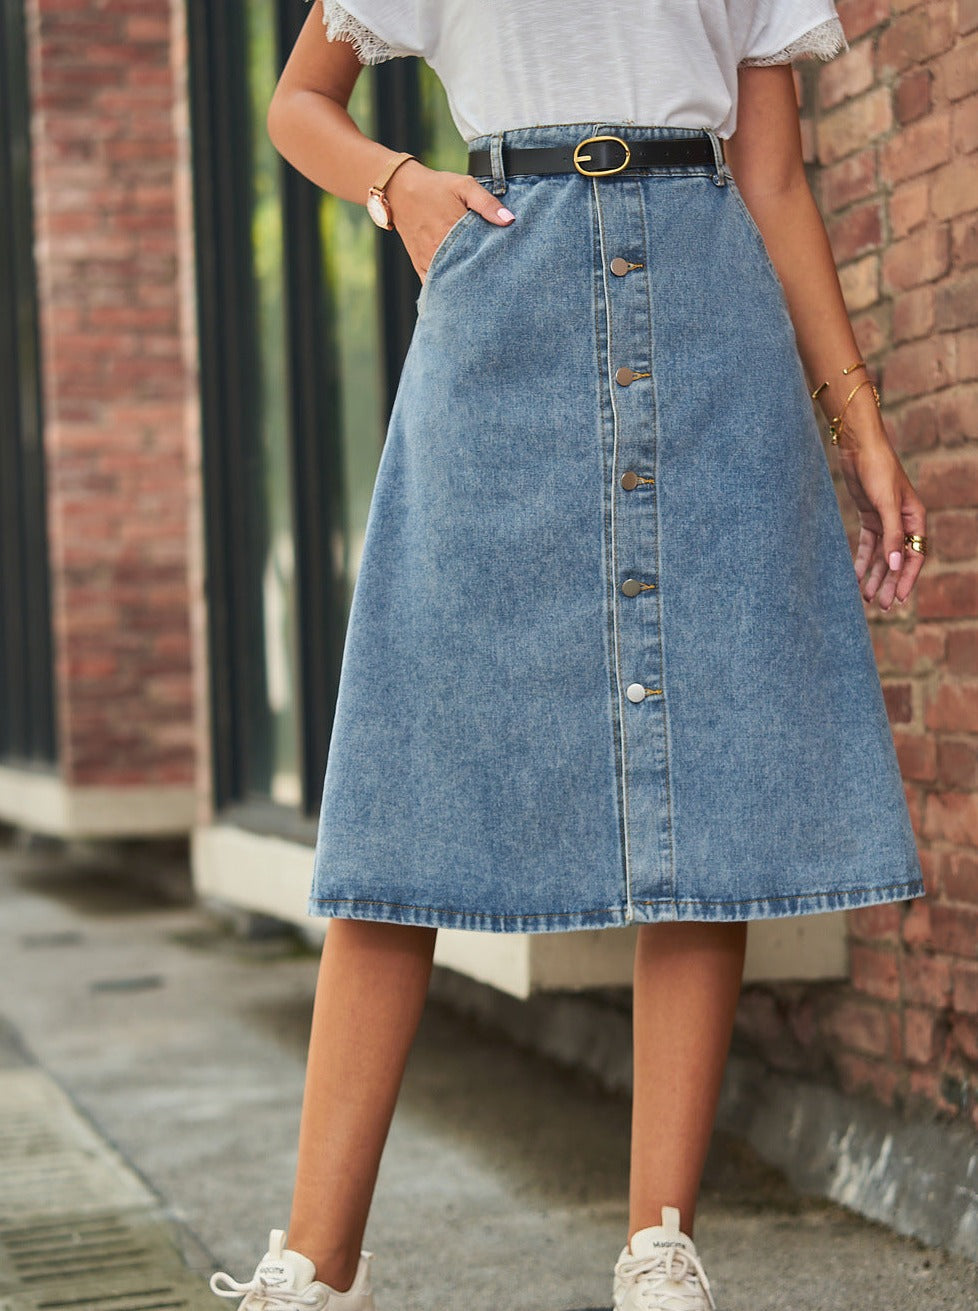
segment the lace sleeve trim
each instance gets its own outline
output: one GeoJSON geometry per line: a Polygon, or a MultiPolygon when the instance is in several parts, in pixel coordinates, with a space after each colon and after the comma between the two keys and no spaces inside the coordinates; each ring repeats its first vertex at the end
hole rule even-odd
{"type": "Polygon", "coordinates": [[[331,41],[346,41],[351,43],[361,64],[371,64],[383,62],[401,53],[382,39],[335,0],[322,0],[323,18],[327,39],[331,41]]]}
{"type": "Polygon", "coordinates": [[[740,61],[741,65],[754,66],[762,66],[786,63],[807,56],[813,56],[823,60],[828,60],[850,49],[838,16],[834,17],[811,29],[781,50],[771,55],[744,58],[740,61]]]}

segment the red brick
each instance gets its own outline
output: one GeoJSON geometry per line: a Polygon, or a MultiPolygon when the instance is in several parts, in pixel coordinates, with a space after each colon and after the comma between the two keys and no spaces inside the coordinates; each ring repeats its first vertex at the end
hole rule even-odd
{"type": "Polygon", "coordinates": [[[889,345],[890,329],[884,306],[878,305],[861,314],[855,315],[851,321],[860,354],[863,358],[869,358],[878,354],[889,345]]]}
{"type": "Polygon", "coordinates": [[[838,271],[845,301],[851,314],[876,303],[879,295],[879,257],[875,255],[868,255],[844,266],[838,271]]]}
{"type": "MultiPolygon", "coordinates": [[[[935,306],[936,322],[939,329],[967,327],[978,323],[978,270],[955,278],[937,289],[935,306]]],[[[976,196],[976,207],[978,207],[978,196],[976,196]]],[[[978,168],[974,171],[978,178],[978,168]]]]}
{"type": "Polygon", "coordinates": [[[894,739],[903,778],[926,782],[935,780],[937,776],[937,745],[932,735],[922,735],[914,733],[895,731],[894,739]]]}
{"type": "Polygon", "coordinates": [[[935,903],[930,907],[931,933],[933,944],[936,950],[967,959],[974,959],[978,954],[978,911],[962,906],[951,906],[935,903]]]}
{"type": "Polygon", "coordinates": [[[829,109],[843,101],[851,99],[870,88],[874,82],[874,56],[873,41],[850,43],[850,50],[825,65],[819,72],[817,84],[819,106],[824,110],[829,109]]]}
{"type": "Polygon", "coordinates": [[[956,18],[953,5],[947,0],[932,0],[925,6],[916,7],[909,12],[895,18],[879,37],[877,45],[877,67],[882,75],[907,68],[930,56],[946,51],[952,45],[955,36],[956,18]]]}
{"type": "Polygon", "coordinates": [[[972,628],[956,629],[948,634],[946,663],[948,672],[957,675],[969,675],[978,677],[978,629],[972,628]]]}
{"type": "Polygon", "coordinates": [[[937,227],[927,227],[899,241],[893,243],[884,251],[882,263],[883,287],[889,291],[900,291],[934,281],[944,275],[950,267],[950,230],[944,225],[937,227]]]}
{"type": "Polygon", "coordinates": [[[941,742],[938,751],[938,778],[943,786],[954,789],[969,789],[978,785],[978,756],[974,745],[962,740],[946,740],[941,742]]]}
{"type": "MultiPolygon", "coordinates": [[[[893,120],[889,91],[884,87],[877,87],[866,94],[846,103],[818,119],[816,126],[817,156],[821,163],[833,163],[854,151],[863,149],[872,141],[890,130],[893,120]]],[[[922,169],[912,169],[898,175],[904,177],[922,169]]],[[[897,181],[897,173],[887,175],[890,180],[897,181]]],[[[943,155],[935,162],[944,162],[947,156],[943,155]]],[[[947,147],[950,148],[949,125],[947,147]]]]}
{"type": "Polygon", "coordinates": [[[936,407],[930,400],[922,402],[913,402],[903,406],[895,413],[887,405],[887,417],[892,428],[892,438],[896,450],[903,454],[927,450],[935,446],[938,441],[938,433],[936,407]]]}
{"type": "Polygon", "coordinates": [[[955,151],[961,156],[978,149],[978,94],[956,103],[952,111],[952,141],[955,151]]]}
{"type": "Polygon", "coordinates": [[[922,845],[918,849],[924,884],[928,896],[937,897],[941,892],[941,873],[945,860],[945,855],[927,845],[922,845]]]}
{"type": "Polygon", "coordinates": [[[899,940],[903,912],[899,903],[883,903],[876,905],[854,908],[848,912],[848,927],[850,934],[859,938],[895,942],[899,940]]]}
{"type": "Polygon", "coordinates": [[[974,383],[946,389],[935,398],[936,419],[942,442],[947,446],[975,440],[978,436],[978,385],[974,383]]]}
{"type": "Polygon", "coordinates": [[[877,645],[882,673],[909,674],[930,673],[944,658],[944,631],[935,624],[920,624],[911,632],[904,632],[892,624],[877,625],[872,639],[877,645]]]}
{"type": "Polygon", "coordinates": [[[923,807],[926,794],[922,787],[903,779],[903,788],[912,829],[916,835],[922,831],[923,807]]]}
{"type": "Polygon", "coordinates": [[[899,1073],[892,1066],[877,1060],[870,1060],[850,1052],[834,1051],[832,1057],[843,1091],[849,1093],[871,1092],[876,1099],[887,1105],[893,1105],[900,1080],[899,1073]]]}
{"type": "Polygon", "coordinates": [[[916,339],[930,334],[934,328],[935,314],[934,289],[928,285],[896,296],[893,301],[892,324],[893,339],[898,342],[916,339]]]}
{"type": "Polygon", "coordinates": [[[953,1006],[956,1011],[971,1015],[978,1015],[978,964],[955,962],[952,967],[953,985],[953,1006]]]}
{"type": "Polygon", "coordinates": [[[953,220],[951,225],[952,235],[952,253],[955,266],[962,269],[971,267],[978,263],[978,217],[970,215],[961,219],[953,220]]]}
{"type": "Polygon", "coordinates": [[[903,125],[920,118],[931,110],[933,77],[929,69],[923,68],[915,68],[902,76],[897,83],[894,100],[894,105],[897,121],[903,125]]]}
{"type": "Polygon", "coordinates": [[[909,1070],[908,1087],[912,1106],[916,1109],[920,1103],[924,1103],[928,1109],[940,1106],[943,1110],[943,1105],[940,1093],[940,1080],[936,1071],[918,1068],[909,1070]]]}
{"type": "MultiPolygon", "coordinates": [[[[955,346],[957,366],[957,374],[960,380],[978,379],[978,329],[966,329],[956,335],[955,346]]],[[[975,231],[978,235],[978,222],[976,222],[975,231]]]]}
{"type": "MultiPolygon", "coordinates": [[[[978,857],[972,852],[959,852],[950,852],[945,861],[945,868],[943,880],[945,896],[952,901],[978,905],[978,857]]],[[[974,757],[974,744],[972,744],[972,754],[974,757]]]]}
{"type": "Polygon", "coordinates": [[[889,215],[893,238],[901,238],[919,227],[928,220],[930,209],[929,193],[930,189],[930,180],[925,177],[905,182],[895,187],[889,199],[889,215]]]}
{"type": "Polygon", "coordinates": [[[978,1063],[978,1021],[970,1017],[957,1016],[952,1019],[951,1026],[951,1040],[953,1045],[964,1058],[973,1063],[978,1063]]]}
{"type": "Polygon", "coordinates": [[[906,1007],[903,1013],[903,1043],[905,1056],[908,1062],[918,1065],[928,1065],[935,1056],[937,1048],[937,1026],[935,1013],[928,1009],[913,1007],[906,1007]]]}
{"type": "Polygon", "coordinates": [[[187,179],[177,175],[178,90],[171,61],[171,14],[128,0],[79,5],[75,0],[38,0],[29,29],[35,110],[34,198],[43,356],[49,507],[62,773],[67,783],[190,781],[195,771],[188,630],[186,437],[190,344],[183,339],[176,256],[177,206],[187,179]],[[111,415],[116,401],[132,408],[142,391],[148,403],[141,421],[119,426],[111,415]],[[171,396],[170,414],[160,416],[160,402],[171,396]],[[167,637],[183,639],[167,651],[167,637]]]}
{"type": "Polygon", "coordinates": [[[844,1000],[839,1003],[827,1018],[828,1034],[843,1046],[869,1055],[884,1056],[889,1053],[889,1032],[886,1011],[878,1005],[860,1001],[844,1000]]]}
{"type": "Polygon", "coordinates": [[[978,207],[978,169],[974,165],[968,166],[964,160],[956,160],[945,168],[937,169],[931,184],[931,209],[938,219],[953,219],[962,214],[972,214],[978,207]]]}
{"type": "Polygon", "coordinates": [[[738,999],[736,1019],[737,1032],[766,1053],[772,1050],[784,1040],[785,1020],[776,999],[769,989],[757,985],[744,987],[738,999]]]}
{"type": "Polygon", "coordinates": [[[932,550],[938,559],[953,562],[972,559],[978,552],[978,514],[969,510],[932,511],[928,519],[928,531],[932,550]]]}
{"type": "Polygon", "coordinates": [[[913,708],[912,685],[908,683],[896,683],[884,682],[883,687],[884,698],[891,724],[908,723],[913,720],[913,708]]]}
{"type": "Polygon", "coordinates": [[[900,976],[896,951],[855,944],[850,949],[851,982],[854,988],[860,992],[884,1001],[897,1001],[900,995],[900,976]]]}
{"type": "Polygon", "coordinates": [[[952,101],[962,99],[978,90],[978,34],[959,42],[955,48],[943,56],[939,63],[940,75],[944,94],[952,101]]]}
{"type": "Polygon", "coordinates": [[[903,941],[909,946],[930,945],[932,940],[931,913],[931,901],[924,896],[913,900],[903,919],[902,930],[903,941]]]}
{"type": "Polygon", "coordinates": [[[948,385],[953,379],[953,340],[949,342],[938,336],[928,340],[899,346],[893,351],[884,365],[883,380],[887,402],[906,396],[918,396],[948,385]]]}
{"type": "Polygon", "coordinates": [[[937,1009],[945,1007],[950,1000],[952,992],[952,974],[950,961],[946,957],[920,953],[906,955],[902,965],[902,979],[904,1000],[937,1009]]]}
{"type": "Polygon", "coordinates": [[[905,127],[882,146],[880,162],[880,174],[887,182],[896,183],[929,171],[948,161],[952,152],[950,112],[931,115],[905,127]]]}
{"type": "MultiPolygon", "coordinates": [[[[818,177],[819,194],[823,213],[832,213],[874,194],[877,190],[876,161],[876,149],[870,148],[850,155],[836,164],[824,167],[818,177]]],[[[925,184],[924,189],[924,219],[929,205],[925,184]]]]}
{"type": "Polygon", "coordinates": [[[841,216],[829,222],[828,229],[834,257],[838,263],[848,262],[880,246],[883,238],[883,218],[881,201],[875,200],[849,209],[841,216]]]}
{"type": "Polygon", "coordinates": [[[938,509],[948,507],[978,507],[978,456],[968,455],[947,457],[940,456],[926,460],[922,464],[916,480],[916,486],[918,493],[929,508],[938,509]]]}
{"type": "Polygon", "coordinates": [[[978,28],[978,0],[959,0],[958,7],[958,26],[961,33],[968,33],[978,28]]]}
{"type": "Polygon", "coordinates": [[[878,26],[891,20],[891,6],[888,0],[839,0],[837,11],[848,39],[852,42],[878,26]]]}
{"type": "Polygon", "coordinates": [[[978,613],[978,572],[950,571],[939,573],[930,572],[925,567],[916,584],[917,614],[924,619],[957,618],[969,618],[978,613]]]}
{"type": "Polygon", "coordinates": [[[928,729],[935,729],[950,733],[978,733],[978,682],[968,683],[945,679],[937,687],[936,694],[924,713],[924,722],[928,729]]]}

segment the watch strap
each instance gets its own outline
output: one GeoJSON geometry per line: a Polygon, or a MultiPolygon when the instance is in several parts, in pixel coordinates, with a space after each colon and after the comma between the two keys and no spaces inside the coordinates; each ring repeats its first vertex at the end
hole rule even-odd
{"type": "Polygon", "coordinates": [[[401,152],[390,159],[377,179],[370,187],[370,191],[382,193],[394,172],[400,165],[415,156],[408,152],[401,152]]]}

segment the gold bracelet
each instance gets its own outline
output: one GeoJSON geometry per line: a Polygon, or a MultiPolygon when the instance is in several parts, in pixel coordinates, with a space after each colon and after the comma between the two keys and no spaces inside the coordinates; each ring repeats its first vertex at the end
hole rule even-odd
{"type": "MultiPolygon", "coordinates": [[[[844,376],[847,376],[856,369],[862,367],[867,367],[865,360],[859,359],[854,363],[840,370],[844,376]]],[[[811,399],[815,401],[823,390],[829,386],[829,381],[825,380],[810,392],[811,399]]]]}
{"type": "Polygon", "coordinates": [[[857,384],[849,393],[839,413],[829,424],[829,430],[832,444],[838,445],[842,421],[849,403],[858,390],[864,386],[869,385],[873,392],[877,409],[881,408],[880,394],[874,382],[867,377],[857,384]]]}

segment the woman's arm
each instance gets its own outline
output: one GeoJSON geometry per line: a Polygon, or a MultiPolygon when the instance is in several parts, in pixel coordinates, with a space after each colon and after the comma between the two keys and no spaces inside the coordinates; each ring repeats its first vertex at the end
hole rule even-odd
{"type": "MultiPolygon", "coordinates": [[[[350,42],[327,40],[318,2],[308,15],[274,91],[267,113],[267,129],[273,145],[295,168],[328,193],[363,204],[369,187],[397,152],[362,134],[346,108],[362,67],[350,42]]],[[[422,280],[433,253],[450,226],[469,208],[477,210],[486,219],[504,227],[514,218],[493,195],[470,176],[430,169],[412,158],[397,169],[386,188],[396,228],[422,280]]]]}
{"type": "MultiPolygon", "coordinates": [[[[762,236],[783,285],[802,360],[812,387],[829,380],[819,399],[827,416],[835,417],[855,384],[868,375],[864,369],[844,377],[842,370],[861,358],[846,308],[829,239],[805,174],[795,86],[791,65],[742,67],[740,71],[737,133],[727,142],[727,159],[738,186],[762,236]]],[[[859,512],[861,527],[855,565],[865,598],[888,610],[894,597],[904,602],[918,576],[924,556],[904,549],[904,532],[924,534],[925,510],[894,452],[869,385],[856,392],[847,408],[839,441],[840,465],[859,512]]]]}

